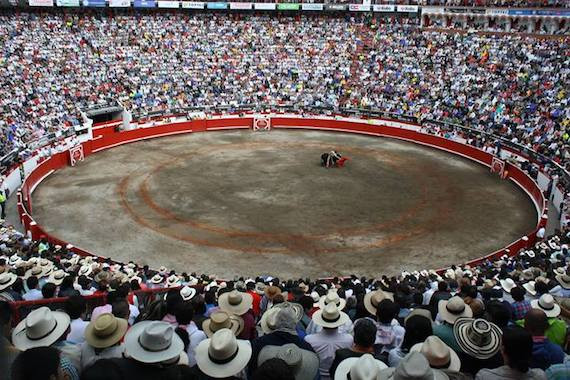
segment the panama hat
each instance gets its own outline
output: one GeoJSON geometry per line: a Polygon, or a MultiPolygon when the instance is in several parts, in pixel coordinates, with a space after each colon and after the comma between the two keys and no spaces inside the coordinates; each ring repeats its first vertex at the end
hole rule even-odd
{"type": "Polygon", "coordinates": [[[155,274],[150,280],[151,283],[154,284],[160,284],[162,283],[164,279],[163,278],[160,274],[155,274]]]}
{"type": "Polygon", "coordinates": [[[23,259],[19,256],[16,254],[15,254],[9,257],[8,264],[13,267],[17,266],[17,265],[23,261],[23,259]]]}
{"type": "Polygon", "coordinates": [[[181,286],[181,281],[179,277],[175,275],[172,275],[168,277],[166,281],[165,287],[177,287],[181,286]]]}
{"type": "Polygon", "coordinates": [[[90,346],[97,348],[105,348],[113,346],[121,340],[125,334],[128,328],[128,321],[121,318],[116,318],[112,313],[105,313],[99,315],[95,320],[90,322],[85,329],[84,336],[85,334],[85,339],[90,346]]]}
{"type": "Polygon", "coordinates": [[[543,310],[548,318],[552,318],[556,317],[560,314],[561,310],[559,305],[555,303],[553,296],[549,294],[544,294],[537,300],[531,300],[531,307],[535,309],[539,309],[543,310]]]}
{"type": "Polygon", "coordinates": [[[340,310],[343,310],[346,305],[346,300],[342,298],[340,298],[336,290],[330,290],[327,294],[319,298],[319,307],[320,309],[324,309],[327,304],[332,303],[340,310]]]}
{"type": "Polygon", "coordinates": [[[432,368],[443,369],[448,369],[452,371],[458,372],[460,371],[461,363],[457,354],[437,336],[431,335],[422,343],[418,343],[412,346],[410,350],[412,352],[421,352],[426,358],[432,368]]]}
{"type": "Polygon", "coordinates": [[[292,343],[291,343],[280,346],[270,345],[263,347],[258,356],[257,363],[259,367],[266,361],[273,358],[277,358],[283,360],[293,371],[296,380],[314,379],[318,372],[319,368],[319,359],[316,353],[303,349],[292,343]]]}
{"type": "Polygon", "coordinates": [[[181,288],[180,293],[181,296],[184,301],[188,301],[192,299],[196,294],[197,292],[195,288],[187,287],[189,286],[183,286],[185,287],[181,288]]]}
{"type": "Polygon", "coordinates": [[[102,270],[94,276],[96,277],[94,278],[95,282],[99,283],[103,281],[110,281],[111,277],[111,274],[107,271],[102,270]]]}
{"type": "Polygon", "coordinates": [[[223,294],[219,296],[218,303],[221,310],[237,315],[241,315],[246,313],[252,306],[253,301],[253,297],[248,293],[240,292],[236,290],[232,290],[223,294]]]}
{"type": "Polygon", "coordinates": [[[513,288],[516,287],[516,284],[512,278],[506,278],[508,279],[500,280],[501,287],[508,293],[510,293],[513,288]]]}
{"type": "Polygon", "coordinates": [[[43,277],[43,271],[41,267],[37,265],[35,265],[29,269],[25,272],[24,278],[28,278],[34,276],[38,278],[39,278],[43,277]]]}
{"type": "Polygon", "coordinates": [[[419,316],[423,317],[427,319],[431,322],[433,322],[432,316],[431,312],[427,309],[419,308],[415,308],[406,316],[404,320],[404,324],[407,323],[408,319],[414,316],[419,316]]]}
{"type": "Polygon", "coordinates": [[[442,319],[447,322],[453,324],[458,318],[463,317],[472,317],[472,310],[465,303],[463,299],[458,296],[454,296],[447,300],[440,300],[438,304],[438,312],[442,319]]]}
{"type": "Polygon", "coordinates": [[[70,324],[70,318],[66,313],[57,311],[52,311],[47,307],[41,307],[30,312],[25,319],[18,324],[12,333],[12,342],[16,348],[22,351],[36,347],[46,347],[51,345],[57,341],[67,330],[70,324]]]}
{"type": "Polygon", "coordinates": [[[47,280],[48,283],[52,283],[58,286],[62,283],[64,278],[68,276],[67,275],[63,270],[56,270],[56,271],[51,273],[51,274],[47,280]]]}
{"type": "Polygon", "coordinates": [[[460,348],[469,355],[478,359],[488,359],[494,356],[499,350],[501,343],[502,332],[498,326],[483,319],[465,318],[458,318],[453,327],[453,333],[460,348]]]}
{"type": "Polygon", "coordinates": [[[535,281],[530,281],[528,282],[523,284],[523,288],[530,294],[534,296],[537,292],[535,288],[535,281]]]}
{"type": "Polygon", "coordinates": [[[340,362],[335,372],[334,380],[374,380],[378,378],[380,371],[387,368],[387,365],[381,361],[376,359],[370,354],[365,354],[359,357],[354,357],[348,358],[340,362]]]}
{"type": "Polygon", "coordinates": [[[287,318],[291,319],[293,325],[296,325],[302,318],[304,314],[304,311],[301,305],[294,303],[284,302],[279,304],[275,305],[266,311],[262,316],[260,320],[260,326],[262,330],[266,335],[272,332],[277,329],[278,314],[280,318],[287,318]],[[286,313],[279,315],[281,311],[286,311],[286,313]]]}
{"type": "Polygon", "coordinates": [[[566,275],[568,274],[564,274],[562,275],[558,275],[555,277],[556,279],[559,283],[562,288],[566,289],[570,289],[570,276],[566,275]]]}
{"type": "Polygon", "coordinates": [[[343,325],[350,320],[349,316],[345,313],[341,311],[333,304],[327,304],[324,309],[317,310],[313,315],[312,318],[315,324],[327,328],[335,328],[343,325]]]}
{"type": "Polygon", "coordinates": [[[14,273],[5,272],[0,274],[0,290],[4,290],[10,286],[16,281],[17,277],[14,273]]]}
{"type": "Polygon", "coordinates": [[[195,358],[198,368],[206,375],[216,378],[223,378],[230,377],[239,373],[246,367],[251,357],[252,351],[251,344],[247,341],[236,339],[234,333],[228,329],[223,329],[218,331],[210,338],[199,343],[195,350],[195,358]]]}
{"type": "Polygon", "coordinates": [[[393,293],[385,292],[381,290],[377,290],[372,292],[367,293],[364,298],[364,305],[367,311],[372,315],[376,315],[377,306],[382,300],[387,299],[393,300],[393,293]]]}
{"type": "Polygon", "coordinates": [[[184,344],[178,335],[174,331],[174,327],[167,322],[157,321],[143,321],[133,325],[129,330],[125,336],[124,342],[127,355],[137,361],[143,363],[158,363],[172,360],[179,357],[184,349],[184,344]]]}
{"type": "Polygon", "coordinates": [[[402,359],[396,368],[388,368],[381,370],[377,377],[378,380],[448,380],[449,378],[445,373],[439,370],[431,368],[425,356],[417,352],[410,352],[402,359]]]}
{"type": "Polygon", "coordinates": [[[165,266],[161,266],[159,269],[158,273],[162,276],[166,276],[168,271],[166,267],[165,266]]]}
{"type": "Polygon", "coordinates": [[[255,282],[255,287],[254,291],[258,294],[261,295],[265,294],[266,285],[265,284],[261,282],[257,282],[256,284],[255,282]]]}
{"type": "Polygon", "coordinates": [[[79,268],[78,275],[79,276],[83,275],[85,276],[89,276],[92,272],[92,266],[90,265],[83,265],[79,268]]]}
{"type": "Polygon", "coordinates": [[[238,316],[230,314],[224,311],[216,311],[211,314],[209,319],[204,320],[202,324],[202,328],[205,334],[209,337],[213,336],[215,332],[225,328],[230,330],[237,336],[243,331],[244,327],[244,322],[242,318],[238,316]]]}

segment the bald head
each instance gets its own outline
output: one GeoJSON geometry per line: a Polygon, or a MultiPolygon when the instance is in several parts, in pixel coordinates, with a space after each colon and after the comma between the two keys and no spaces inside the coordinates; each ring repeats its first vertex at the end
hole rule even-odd
{"type": "Polygon", "coordinates": [[[525,317],[525,328],[534,336],[543,336],[548,326],[548,320],[546,315],[543,310],[537,309],[532,309],[528,311],[525,317]]]}

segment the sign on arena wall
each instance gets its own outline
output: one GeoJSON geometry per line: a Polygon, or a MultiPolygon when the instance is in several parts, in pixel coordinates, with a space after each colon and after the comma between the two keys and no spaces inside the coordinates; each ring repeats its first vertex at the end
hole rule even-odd
{"type": "Polygon", "coordinates": [[[112,7],[130,7],[130,0],[109,0],[109,6],[112,7]]]}
{"type": "Polygon", "coordinates": [[[217,10],[226,9],[228,8],[228,4],[223,2],[208,2],[206,8],[208,9],[217,10]]]}
{"type": "Polygon", "coordinates": [[[235,2],[231,2],[230,5],[230,9],[235,10],[249,10],[253,9],[253,3],[247,2],[243,3],[235,2]]]}
{"type": "Polygon", "coordinates": [[[324,9],[324,4],[310,3],[305,3],[301,4],[301,9],[304,11],[323,11],[324,9]]]}
{"type": "Polygon", "coordinates": [[[54,5],[54,1],[52,0],[29,0],[29,6],[35,7],[33,6],[46,7],[53,7],[54,5]]]}
{"type": "Polygon", "coordinates": [[[405,13],[403,12],[412,13],[417,13],[419,8],[418,7],[418,6],[401,5],[397,6],[397,12],[400,12],[405,13]]]}
{"type": "Polygon", "coordinates": [[[57,0],[55,4],[59,7],[79,7],[80,5],[79,0],[57,0]]]}
{"type": "Polygon", "coordinates": [[[300,4],[298,3],[280,3],[278,4],[277,5],[277,9],[280,10],[286,11],[299,10],[300,8],[300,4]]]}
{"type": "Polygon", "coordinates": [[[349,11],[356,12],[369,12],[371,9],[370,5],[356,4],[349,4],[349,11]]]}
{"type": "Polygon", "coordinates": [[[84,160],[84,155],[83,146],[81,145],[76,145],[78,146],[71,147],[69,150],[70,158],[70,162],[71,166],[74,166],[79,162],[84,160]]]}
{"type": "Polygon", "coordinates": [[[395,12],[395,6],[393,5],[388,5],[374,4],[373,7],[373,12],[395,12]]]}
{"type": "Polygon", "coordinates": [[[254,3],[254,9],[257,10],[276,10],[277,5],[274,3],[254,3]]]}
{"type": "Polygon", "coordinates": [[[158,3],[158,8],[166,8],[175,9],[180,7],[180,2],[178,1],[161,1],[159,0],[158,3]]]}
{"type": "Polygon", "coordinates": [[[106,7],[106,3],[105,0],[83,0],[83,6],[86,7],[106,7]]]}
{"type": "Polygon", "coordinates": [[[346,10],[346,5],[344,4],[327,4],[326,6],[326,10],[331,11],[342,11],[346,10]]]}
{"type": "Polygon", "coordinates": [[[187,9],[204,9],[204,2],[196,2],[186,1],[182,1],[182,8],[187,9]]]}
{"type": "Polygon", "coordinates": [[[269,116],[263,115],[258,115],[260,116],[255,116],[253,122],[253,130],[256,131],[269,131],[271,127],[271,121],[269,116]]]}

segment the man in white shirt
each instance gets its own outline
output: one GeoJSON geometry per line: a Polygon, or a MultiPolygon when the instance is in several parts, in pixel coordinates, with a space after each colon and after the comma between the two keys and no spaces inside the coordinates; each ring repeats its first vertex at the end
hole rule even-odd
{"type": "Polygon", "coordinates": [[[26,284],[29,290],[21,297],[26,301],[31,301],[43,299],[42,293],[39,289],[39,281],[37,277],[35,276],[31,276],[26,280],[26,284]]]}
{"type": "Polygon", "coordinates": [[[85,342],[84,332],[89,322],[83,320],[82,318],[86,310],[86,302],[84,298],[80,296],[75,295],[68,298],[65,303],[65,309],[66,313],[70,316],[70,330],[66,340],[71,343],[78,344],[85,342]]]}
{"type": "Polygon", "coordinates": [[[339,332],[338,328],[346,323],[349,319],[347,314],[339,310],[334,303],[328,303],[325,308],[317,311],[313,314],[312,319],[315,323],[323,327],[323,330],[318,333],[305,336],[305,341],[311,345],[319,358],[319,370],[321,380],[326,380],[330,379],[329,370],[334,359],[337,350],[343,348],[350,348],[353,343],[353,337],[349,334],[339,332]]]}

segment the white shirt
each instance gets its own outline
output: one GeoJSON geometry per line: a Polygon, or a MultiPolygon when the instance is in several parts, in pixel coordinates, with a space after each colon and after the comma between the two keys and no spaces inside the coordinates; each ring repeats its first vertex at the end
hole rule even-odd
{"type": "MultiPolygon", "coordinates": [[[[306,335],[310,335],[319,333],[323,330],[322,326],[317,325],[312,319],[306,329],[306,335]]],[[[353,330],[353,322],[349,319],[345,324],[339,327],[338,328],[339,333],[341,333],[352,334],[353,330]]]]}
{"type": "Polygon", "coordinates": [[[122,358],[123,354],[125,348],[123,344],[117,345],[103,349],[104,350],[97,354],[92,346],[86,343],[84,343],[81,348],[81,366],[80,371],[82,371],[93,364],[98,360],[102,359],[117,358],[122,358]]]}
{"type": "Polygon", "coordinates": [[[337,329],[323,329],[322,331],[316,334],[307,335],[304,340],[311,345],[319,357],[319,369],[321,380],[326,380],[330,379],[329,370],[334,359],[336,350],[343,348],[350,348],[353,343],[353,338],[351,335],[344,333],[339,333],[337,329]]]}
{"type": "Polygon", "coordinates": [[[140,313],[139,309],[136,306],[129,304],[129,308],[130,312],[128,320],[129,325],[131,326],[135,323],[135,319],[137,318],[140,313]]]}
{"type": "Polygon", "coordinates": [[[190,367],[194,366],[196,363],[195,354],[195,350],[199,343],[208,338],[205,333],[197,328],[196,324],[192,320],[189,325],[186,326],[186,330],[189,336],[190,344],[189,344],[187,353],[190,367]]]}
{"type": "Polygon", "coordinates": [[[70,326],[70,332],[67,337],[66,340],[72,343],[79,344],[85,342],[84,332],[89,322],[83,321],[80,317],[71,321],[70,326]]]}

